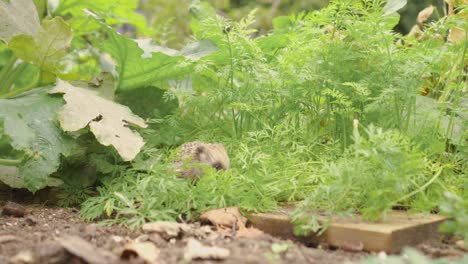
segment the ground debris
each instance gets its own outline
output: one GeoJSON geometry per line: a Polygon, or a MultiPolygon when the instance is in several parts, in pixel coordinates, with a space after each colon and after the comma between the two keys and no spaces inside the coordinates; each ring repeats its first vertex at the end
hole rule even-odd
{"type": "Polygon", "coordinates": [[[17,237],[12,235],[1,235],[0,238],[0,244],[5,243],[6,243],[17,240],[17,237]]]}
{"type": "Polygon", "coordinates": [[[208,260],[222,260],[228,258],[230,254],[229,250],[224,248],[213,246],[206,246],[202,245],[199,241],[193,238],[188,238],[187,245],[185,249],[184,258],[187,262],[195,259],[208,260]]]}
{"type": "Polygon", "coordinates": [[[69,252],[69,253],[82,259],[87,263],[92,264],[103,264],[110,263],[108,264],[116,263],[118,260],[116,256],[110,252],[103,249],[99,249],[87,241],[77,236],[66,236],[59,239],[59,244],[69,252]]]}
{"type": "Polygon", "coordinates": [[[250,227],[246,227],[247,222],[247,218],[241,215],[239,208],[235,207],[228,207],[230,208],[225,208],[210,210],[203,213],[200,217],[201,221],[212,223],[217,229],[217,231],[227,237],[248,238],[256,238],[264,235],[264,232],[256,228],[250,227]]]}
{"type": "Polygon", "coordinates": [[[465,241],[461,240],[457,241],[456,241],[455,245],[456,243],[457,247],[461,249],[461,250],[468,251],[468,245],[465,244],[465,241]]]}
{"type": "Polygon", "coordinates": [[[343,243],[340,247],[342,250],[352,252],[360,252],[364,250],[364,244],[361,242],[346,242],[348,243],[343,243]]]}
{"type": "Polygon", "coordinates": [[[125,260],[129,260],[133,257],[138,257],[145,261],[145,263],[151,264],[156,263],[159,255],[160,251],[153,243],[149,242],[134,242],[126,245],[124,249],[121,254],[121,258],[125,260]]]}
{"type": "Polygon", "coordinates": [[[422,252],[426,254],[436,258],[447,257],[459,257],[463,254],[462,253],[452,248],[437,248],[433,247],[427,244],[423,244],[418,247],[422,252]]]}
{"type": "Polygon", "coordinates": [[[9,216],[20,217],[24,217],[25,213],[25,209],[22,205],[12,202],[8,201],[4,206],[2,210],[2,215],[9,216]]]}
{"type": "Polygon", "coordinates": [[[52,243],[48,243],[40,244],[31,249],[21,251],[11,259],[11,263],[26,264],[41,264],[45,263],[50,264],[77,263],[84,263],[84,262],[70,254],[60,245],[57,243],[52,243]]]}
{"type": "Polygon", "coordinates": [[[218,227],[227,227],[229,228],[243,226],[247,223],[247,219],[241,215],[238,207],[230,207],[226,208],[215,209],[203,212],[200,217],[200,221],[208,222],[218,227]]]}
{"type": "Polygon", "coordinates": [[[159,221],[157,222],[153,222],[144,224],[142,228],[143,231],[149,233],[156,233],[160,235],[164,239],[168,240],[172,238],[176,238],[180,236],[184,232],[186,232],[191,229],[189,225],[180,223],[164,221],[159,221]]]}
{"type": "Polygon", "coordinates": [[[37,219],[34,217],[30,215],[31,216],[26,217],[24,220],[24,224],[28,226],[35,226],[37,223],[37,219]]]}

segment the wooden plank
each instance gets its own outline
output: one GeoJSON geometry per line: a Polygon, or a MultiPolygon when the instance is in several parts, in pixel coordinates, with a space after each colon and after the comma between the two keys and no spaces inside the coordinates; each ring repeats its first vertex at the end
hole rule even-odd
{"type": "MultiPolygon", "coordinates": [[[[300,240],[311,243],[321,242],[325,242],[332,246],[339,247],[346,245],[358,245],[362,243],[364,250],[377,252],[382,251],[389,253],[399,253],[403,247],[414,246],[427,240],[436,238],[440,235],[437,230],[439,224],[448,218],[442,216],[431,214],[422,214],[416,215],[401,211],[392,211],[387,216],[385,220],[378,222],[374,222],[364,221],[358,216],[352,218],[334,217],[332,222],[327,230],[319,238],[312,235],[300,238],[300,240]]],[[[289,220],[288,213],[292,210],[287,208],[274,213],[264,213],[250,214],[248,217],[254,227],[258,228],[269,234],[283,238],[296,238],[293,233],[293,227],[289,220]]]]}

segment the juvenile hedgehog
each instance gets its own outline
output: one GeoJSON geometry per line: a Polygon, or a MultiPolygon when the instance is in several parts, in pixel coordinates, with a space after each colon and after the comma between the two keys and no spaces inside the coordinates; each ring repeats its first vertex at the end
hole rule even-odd
{"type": "Polygon", "coordinates": [[[177,154],[177,158],[174,162],[177,171],[182,177],[187,178],[195,179],[199,177],[204,173],[203,169],[195,164],[206,164],[218,170],[227,170],[230,166],[230,161],[226,151],[222,144],[210,144],[197,141],[182,144],[180,151],[177,154]]]}

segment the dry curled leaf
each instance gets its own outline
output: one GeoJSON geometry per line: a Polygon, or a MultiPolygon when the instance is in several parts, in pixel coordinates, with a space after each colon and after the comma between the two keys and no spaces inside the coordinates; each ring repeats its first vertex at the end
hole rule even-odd
{"type": "Polygon", "coordinates": [[[74,86],[67,82],[58,80],[54,89],[49,93],[62,93],[66,103],[59,114],[59,121],[64,131],[77,131],[88,126],[99,142],[106,146],[112,145],[125,161],[133,160],[143,146],[144,142],[141,136],[129,128],[127,124],[133,124],[143,128],[147,126],[143,119],[133,114],[129,108],[104,98],[98,96],[97,92],[74,86]]]}
{"type": "Polygon", "coordinates": [[[166,239],[174,238],[179,236],[182,232],[187,232],[190,228],[188,225],[174,222],[163,221],[159,221],[157,222],[153,222],[144,224],[142,228],[144,232],[152,233],[156,233],[160,235],[162,237],[166,239]]]}
{"type": "Polygon", "coordinates": [[[157,261],[160,251],[153,243],[149,242],[139,242],[135,243],[131,243],[127,244],[121,254],[121,258],[127,260],[131,258],[132,257],[138,257],[145,261],[145,263],[150,263],[148,264],[155,263],[157,261]]]}
{"type": "Polygon", "coordinates": [[[201,221],[209,222],[218,227],[231,227],[235,226],[240,227],[244,227],[248,220],[240,214],[239,208],[235,207],[229,207],[227,208],[215,209],[203,212],[200,217],[201,221]]]}
{"type": "Polygon", "coordinates": [[[458,27],[454,27],[450,29],[449,34],[447,38],[448,41],[452,43],[459,43],[465,40],[466,38],[466,31],[462,28],[458,27]]]}
{"type": "Polygon", "coordinates": [[[98,264],[115,263],[117,259],[113,254],[103,249],[99,249],[89,242],[80,237],[76,236],[66,236],[59,239],[59,244],[66,250],[71,254],[82,259],[87,263],[92,264],[98,264]]]}
{"type": "Polygon", "coordinates": [[[239,238],[256,238],[260,237],[264,235],[264,232],[259,229],[252,227],[248,227],[246,228],[240,228],[236,233],[236,237],[239,238]]]}
{"type": "Polygon", "coordinates": [[[204,246],[197,240],[193,238],[190,238],[187,243],[187,247],[185,249],[184,258],[187,262],[195,259],[208,260],[221,260],[226,259],[230,254],[230,250],[223,248],[214,246],[212,247],[208,246],[204,246]]]}
{"type": "Polygon", "coordinates": [[[433,13],[435,9],[435,7],[431,5],[428,7],[427,7],[420,12],[419,13],[417,18],[417,22],[420,24],[422,24],[424,23],[430,18],[433,13]]]}

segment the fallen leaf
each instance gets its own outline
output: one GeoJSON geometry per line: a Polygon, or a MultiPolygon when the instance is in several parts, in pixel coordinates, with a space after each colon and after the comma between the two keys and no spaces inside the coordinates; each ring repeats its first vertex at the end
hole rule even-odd
{"type": "Polygon", "coordinates": [[[10,261],[15,264],[17,263],[20,264],[26,264],[33,263],[34,259],[34,255],[32,251],[30,250],[22,250],[24,251],[20,251],[19,253],[12,257],[10,261]]]}
{"type": "Polygon", "coordinates": [[[435,9],[435,7],[431,5],[428,7],[427,7],[420,12],[419,13],[417,17],[417,21],[419,24],[423,24],[424,23],[430,18],[433,13],[435,9]]]}
{"type": "Polygon", "coordinates": [[[213,246],[212,247],[208,246],[204,246],[197,240],[193,238],[189,238],[187,245],[185,249],[184,258],[187,262],[195,259],[208,260],[223,260],[230,256],[230,251],[224,248],[213,246]]]}
{"type": "Polygon", "coordinates": [[[423,31],[422,33],[421,29],[419,25],[414,25],[411,29],[407,36],[409,37],[413,37],[417,39],[419,39],[422,35],[423,31]]]}
{"type": "Polygon", "coordinates": [[[21,0],[5,1],[1,0],[0,3],[0,40],[7,42],[14,36],[22,34],[26,35],[30,35],[35,36],[40,26],[40,24],[36,8],[32,0],[21,0]]]}
{"type": "Polygon", "coordinates": [[[59,244],[64,248],[71,254],[80,258],[90,264],[107,264],[107,263],[111,264],[117,262],[117,257],[111,253],[103,249],[99,249],[87,241],[77,236],[66,236],[59,239],[59,244]]]}
{"type": "Polygon", "coordinates": [[[1,236],[0,237],[0,244],[5,243],[11,242],[17,240],[17,237],[16,237],[12,235],[3,235],[1,236]]]}
{"type": "Polygon", "coordinates": [[[144,232],[152,233],[156,233],[158,234],[166,240],[177,237],[183,232],[187,232],[190,228],[187,224],[183,224],[175,222],[161,221],[157,221],[159,222],[153,222],[144,224],[142,228],[144,232]]]}
{"type": "Polygon", "coordinates": [[[256,238],[260,237],[264,235],[264,232],[256,228],[250,227],[246,228],[242,227],[236,233],[236,237],[239,238],[256,238]]]}
{"type": "Polygon", "coordinates": [[[104,98],[97,95],[97,92],[74,86],[62,80],[58,80],[54,89],[49,93],[63,93],[66,104],[59,113],[59,120],[63,130],[71,132],[79,130],[88,126],[99,142],[106,146],[112,145],[125,161],[133,160],[143,146],[144,142],[141,136],[128,127],[129,123],[136,125],[143,128],[147,126],[143,119],[133,114],[129,108],[104,98]]]}
{"type": "Polygon", "coordinates": [[[340,248],[345,251],[354,252],[359,252],[363,251],[364,247],[364,244],[360,241],[358,242],[347,242],[341,245],[340,248]]]}
{"type": "Polygon", "coordinates": [[[271,251],[276,254],[281,254],[289,250],[293,245],[289,243],[273,243],[271,246],[271,251]]]}
{"type": "Polygon", "coordinates": [[[242,216],[240,212],[238,207],[229,207],[227,208],[215,209],[203,212],[200,217],[201,221],[209,222],[218,227],[220,226],[224,227],[228,227],[232,228],[234,226],[241,227],[245,227],[247,220],[246,218],[242,216]]]}
{"type": "Polygon", "coordinates": [[[134,258],[136,256],[142,259],[147,263],[154,263],[156,262],[159,255],[160,251],[153,243],[149,242],[135,242],[133,243],[127,244],[121,254],[121,258],[125,260],[126,260],[130,259],[133,255],[134,258]]]}
{"type": "Polygon", "coordinates": [[[455,245],[456,243],[457,247],[461,249],[461,250],[468,251],[468,247],[465,243],[465,241],[461,240],[457,241],[456,241],[455,245]]]}
{"type": "Polygon", "coordinates": [[[459,43],[465,40],[466,38],[466,33],[464,29],[459,27],[454,27],[450,29],[449,34],[447,38],[448,41],[454,43],[459,43]]]}

